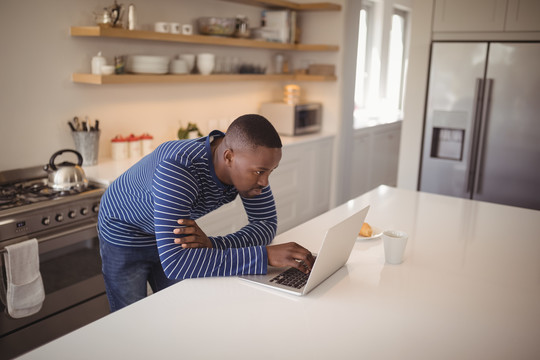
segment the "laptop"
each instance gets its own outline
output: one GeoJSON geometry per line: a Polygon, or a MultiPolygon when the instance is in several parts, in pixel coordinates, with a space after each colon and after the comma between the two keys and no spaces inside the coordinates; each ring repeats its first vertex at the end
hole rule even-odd
{"type": "Polygon", "coordinates": [[[313,268],[309,274],[304,274],[295,268],[289,267],[276,267],[268,266],[267,274],[263,275],[239,275],[241,279],[268,287],[276,289],[300,296],[304,295],[308,293],[342,267],[347,262],[358,235],[358,233],[365,219],[369,209],[369,205],[363,209],[337,224],[328,229],[318,252],[316,258],[313,268]]]}

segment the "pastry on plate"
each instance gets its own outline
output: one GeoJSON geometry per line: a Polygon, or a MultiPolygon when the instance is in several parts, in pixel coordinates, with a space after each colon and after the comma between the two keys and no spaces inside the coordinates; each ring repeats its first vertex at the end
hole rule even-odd
{"type": "Polygon", "coordinates": [[[370,237],[373,235],[373,231],[370,225],[366,222],[364,222],[359,232],[359,235],[365,237],[370,237]]]}

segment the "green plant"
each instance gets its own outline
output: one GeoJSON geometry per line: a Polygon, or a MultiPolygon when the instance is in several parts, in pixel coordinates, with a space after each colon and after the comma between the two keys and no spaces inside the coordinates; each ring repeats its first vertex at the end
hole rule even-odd
{"type": "Polygon", "coordinates": [[[203,136],[196,124],[192,123],[188,123],[188,124],[186,128],[182,128],[182,126],[178,131],[178,138],[181,139],[187,139],[189,138],[189,134],[193,131],[197,131],[197,135],[198,137],[202,137],[203,136]]]}

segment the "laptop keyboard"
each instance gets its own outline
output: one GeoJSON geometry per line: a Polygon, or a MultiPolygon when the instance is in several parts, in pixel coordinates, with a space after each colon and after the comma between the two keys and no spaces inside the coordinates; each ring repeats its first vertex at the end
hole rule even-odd
{"type": "Polygon", "coordinates": [[[289,268],[289,269],[279,274],[269,281],[273,282],[298,289],[302,288],[307,282],[309,275],[302,272],[295,268],[289,268]]]}

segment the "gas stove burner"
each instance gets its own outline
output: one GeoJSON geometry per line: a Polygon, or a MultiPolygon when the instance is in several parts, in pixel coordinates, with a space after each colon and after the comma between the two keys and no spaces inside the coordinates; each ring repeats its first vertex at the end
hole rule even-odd
{"type": "Polygon", "coordinates": [[[98,188],[96,185],[90,184],[84,189],[79,189],[75,188],[70,190],[56,190],[48,186],[47,179],[43,178],[44,179],[37,179],[0,186],[0,210],[12,208],[29,204],[75,195],[98,188]]]}
{"type": "Polygon", "coordinates": [[[41,196],[50,198],[54,198],[60,196],[64,196],[76,194],[85,190],[78,188],[77,189],[65,190],[56,190],[48,186],[47,182],[45,180],[41,180],[43,181],[31,182],[23,185],[22,191],[27,194],[31,196],[41,196]]]}
{"type": "Polygon", "coordinates": [[[26,202],[18,198],[13,198],[5,199],[2,197],[0,197],[0,210],[14,207],[19,206],[26,204],[26,202]]]}

